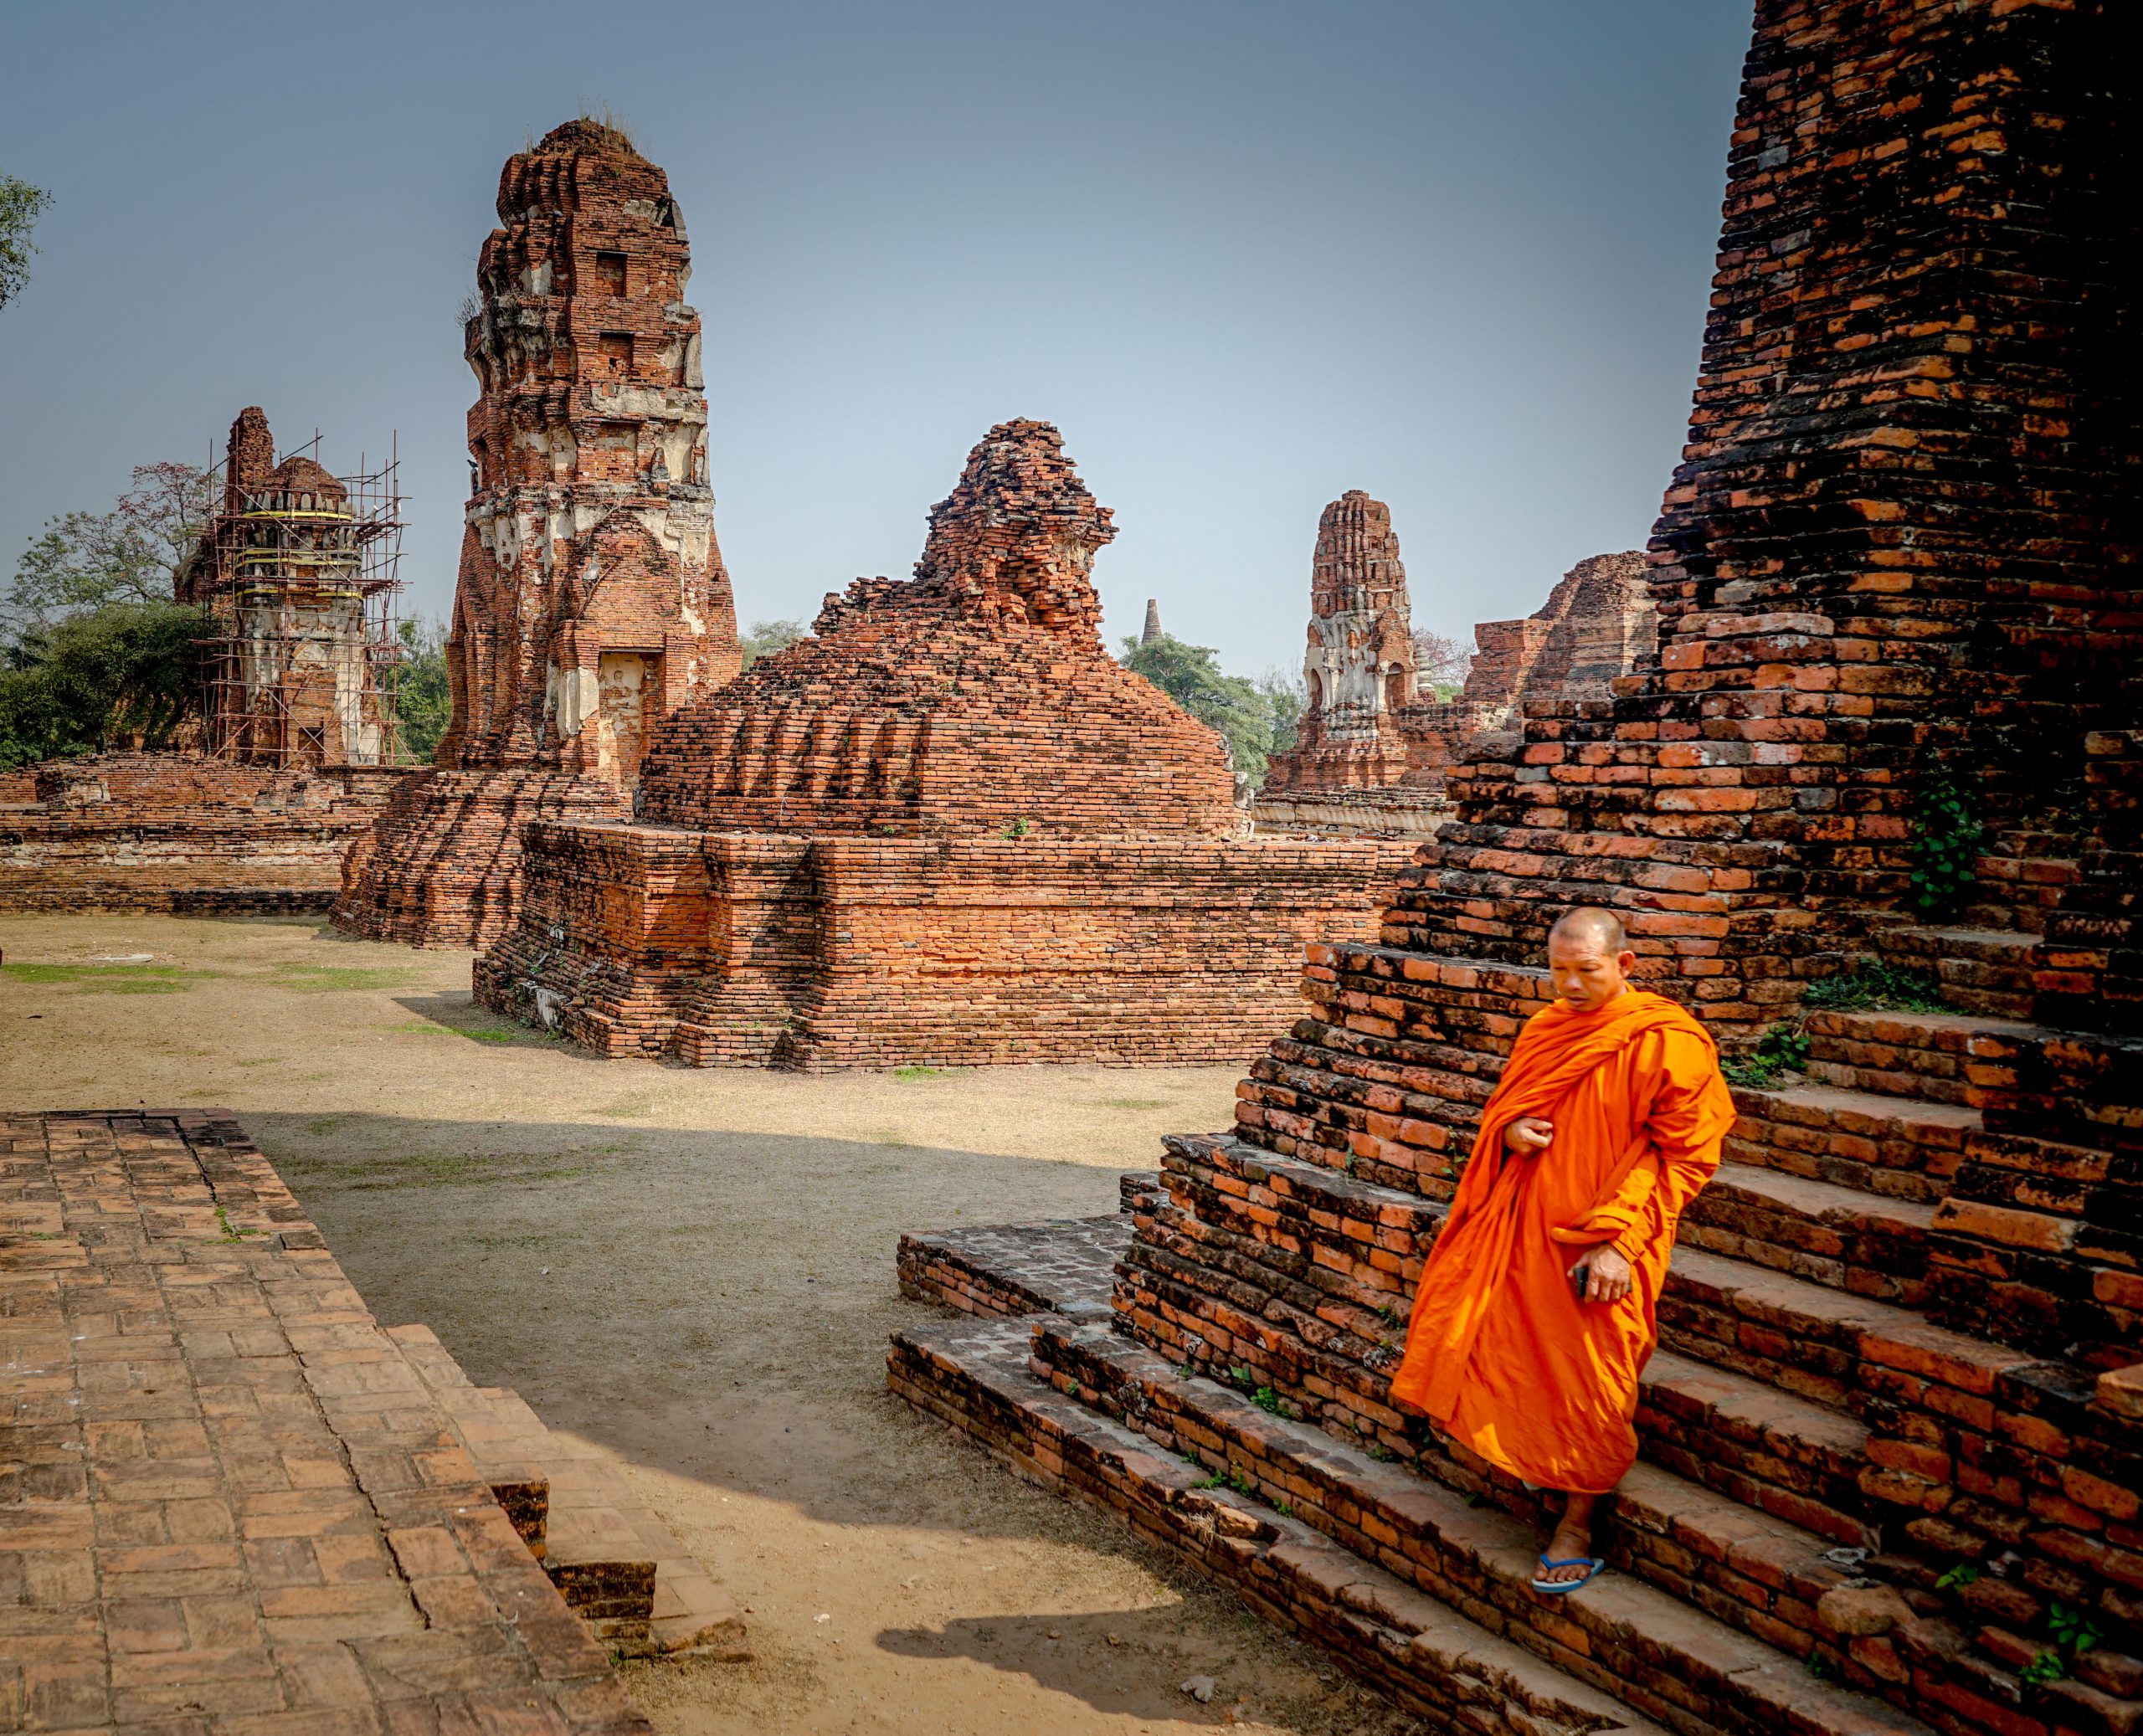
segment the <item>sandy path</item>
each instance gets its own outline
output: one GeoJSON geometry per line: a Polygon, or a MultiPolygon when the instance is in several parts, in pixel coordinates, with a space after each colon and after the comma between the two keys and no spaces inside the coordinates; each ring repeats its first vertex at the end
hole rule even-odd
{"type": "Polygon", "coordinates": [[[1236,1069],[1036,1069],[813,1077],[599,1061],[496,1020],[469,1003],[467,955],[344,942],[312,922],[106,917],[0,919],[0,1100],[8,1107],[215,1106],[234,1110],[290,1180],[381,1320],[430,1324],[475,1380],[516,1387],[545,1417],[616,1452],[650,1502],[750,1612],[753,1660],[633,1666],[631,1686],[664,1732],[1161,1733],[1231,1723],[1257,1729],[1390,1736],[1412,1725],[1099,1516],[1031,1488],[884,1392],[886,1334],[925,1311],[897,1295],[892,1251],[901,1230],[1113,1210],[1119,1169],[1154,1164],[1160,1132],[1226,1125],[1236,1069]],[[1216,1677],[1221,1692],[1202,1706],[1178,1690],[1195,1673],[1216,1677]]]}

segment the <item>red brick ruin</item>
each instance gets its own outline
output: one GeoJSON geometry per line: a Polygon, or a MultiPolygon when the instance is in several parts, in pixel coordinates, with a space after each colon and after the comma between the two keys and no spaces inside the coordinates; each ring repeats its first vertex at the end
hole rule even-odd
{"type": "Polygon", "coordinates": [[[476,965],[478,999],[607,1053],[668,1052],[699,1065],[748,1062],[803,1067],[1052,1061],[1166,1063],[1249,1055],[1292,1000],[1302,944],[1320,932],[1374,933],[1378,880],[1406,859],[1395,845],[1242,840],[1223,742],[1102,650],[1091,563],[1116,532],[1043,422],[997,426],[970,455],[957,489],[932,511],[928,543],[911,583],[864,578],[827,598],[814,634],[661,722],[647,747],[638,824],[552,820],[532,827],[519,926],[476,965]]]}
{"type": "Polygon", "coordinates": [[[1273,758],[1257,802],[1258,821],[1269,828],[1427,833],[1451,814],[1445,795],[1448,770],[1479,737],[1508,728],[1529,701],[1608,697],[1611,682],[1655,654],[1657,627],[1639,552],[1593,557],[1571,569],[1533,617],[1477,625],[1474,662],[1461,694],[1447,702],[1419,687],[1406,581],[1387,506],[1353,490],[1323,511],[1314,556],[1305,678],[1308,701],[1294,747],[1273,758]]]}
{"type": "Polygon", "coordinates": [[[473,483],[448,648],[454,711],[432,772],[409,783],[371,835],[350,851],[334,920],[347,932],[414,944],[482,946],[510,926],[520,881],[521,832],[529,821],[627,817],[646,744],[659,719],[737,673],[739,660],[731,585],[713,536],[699,318],[684,301],[690,264],[684,222],[663,173],[613,130],[583,119],[559,127],[505,165],[496,205],[503,225],[486,241],[478,267],[480,306],[467,323],[465,354],[481,389],[468,422],[473,483]]]}
{"type": "Polygon", "coordinates": [[[114,908],[213,913],[326,909],[339,887],[342,860],[408,774],[394,764],[393,730],[381,692],[380,604],[395,586],[391,563],[372,557],[398,531],[389,471],[341,479],[302,453],[278,462],[265,413],[249,406],[229,429],[221,504],[174,579],[175,600],[207,609],[213,628],[202,647],[207,676],[199,731],[182,751],[103,753],[30,768],[0,809],[0,911],[114,908]]]}
{"type": "Polygon", "coordinates": [[[1452,768],[1456,811],[1400,877],[1379,942],[1339,939],[1310,951],[1307,1011],[1250,1069],[1228,1133],[1169,1138],[1160,1176],[1128,1177],[1119,1218],[909,1238],[902,1284],[979,1317],[897,1335],[892,1384],[1041,1479],[1104,1506],[1321,1642],[1440,1729],[2126,1736],[2143,1728],[2143,634],[2134,604],[2138,487],[2131,82],[2116,80],[2110,7],[2021,0],[1760,0],[1730,147],[1722,238],[1688,441],[1651,543],[1661,655],[1596,700],[1528,702],[1519,735],[1452,768]],[[1732,1048],[1767,1032],[1773,1083],[1741,1086],[1725,1165],[1683,1220],[1636,1420],[1642,1453],[1599,1538],[1613,1573],[1552,1601],[1526,1586],[1547,1513],[1539,1496],[1441,1443],[1387,1400],[1409,1302],[1483,1104],[1524,1018],[1551,994],[1539,963],[1548,922],[1580,901],[1621,912],[1649,985],[1687,1001],[1732,1048]],[[1888,1011],[1868,963],[1930,973],[1948,1010],[1888,1011]],[[1951,909],[1924,908],[1943,850],[1966,864],[1951,909]]]}

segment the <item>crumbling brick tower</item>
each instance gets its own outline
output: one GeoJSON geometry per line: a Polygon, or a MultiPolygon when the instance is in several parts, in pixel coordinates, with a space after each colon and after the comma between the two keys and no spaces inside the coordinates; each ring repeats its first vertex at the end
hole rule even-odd
{"type": "Polygon", "coordinates": [[[1408,763],[1399,716],[1415,699],[1415,655],[1406,576],[1387,505],[1351,490],[1323,509],[1313,563],[1311,612],[1304,666],[1308,704],[1292,747],[1271,761],[1265,787],[1270,792],[1388,785],[1398,783],[1408,763]]]}
{"type": "Polygon", "coordinates": [[[1380,942],[1312,948],[1304,1017],[1251,1069],[1228,1135],[1170,1138],[1162,1177],[1131,1186],[1132,1227],[914,1237],[902,1253],[909,1291],[1023,1321],[902,1333],[893,1384],[1037,1474],[1106,1503],[1321,1639],[1443,1728],[2133,1735],[2143,1718],[2143,1048],[2134,1035],[2137,872],[2136,478],[2135,86],[2114,77],[2110,5],[2022,0],[1760,0],[1733,139],[1719,260],[1689,441],[1652,540],[1663,655],[1603,703],[1529,706],[1523,742],[1457,768],[1458,813],[1403,876],[1380,942]],[[1732,1046],[1770,1027],[1800,1074],[1741,1088],[1725,1165],[1681,1220],[1635,1420],[1641,1452],[1600,1538],[1614,1574],[1554,1601],[1526,1589],[1545,1513],[1534,1494],[1436,1441],[1388,1400],[1407,1308],[1485,1100],[1520,1024],[1550,993],[1536,963],[1549,920],[1576,901],[1615,906],[1631,924],[1648,983],[1691,1004],[1732,1046]],[[1889,1011],[1854,966],[1868,958],[1935,968],[1947,1011],[1889,1011]],[[1986,832],[1955,913],[1924,907],[1970,835],[1930,793],[1958,791],[1986,832]]]}
{"type": "Polygon", "coordinates": [[[1224,742],[1102,649],[1091,566],[1117,532],[1045,423],[1014,420],[995,427],[970,455],[955,490],[931,511],[928,540],[911,583],[861,579],[826,600],[814,633],[662,723],[649,747],[638,825],[550,823],[530,828],[524,906],[516,927],[476,964],[478,998],[609,1053],[666,1052],[701,1065],[752,1061],[793,1067],[1056,1061],[1164,1063],[1249,1055],[1292,996],[1301,941],[1325,930],[1374,932],[1379,871],[1404,863],[1403,846],[1240,840],[1224,742]]]}
{"type": "Polygon", "coordinates": [[[215,627],[203,648],[208,678],[203,747],[212,758],[270,767],[373,766],[392,758],[389,727],[382,701],[367,607],[395,586],[391,562],[367,561],[370,545],[398,533],[390,493],[353,503],[349,486],[303,453],[277,464],[267,419],[260,407],[247,407],[229,432],[222,505],[176,578],[177,600],[207,608],[215,627]]]}
{"type": "Polygon", "coordinates": [[[712,532],[699,319],[683,300],[690,268],[684,222],[663,173],[613,129],[582,119],[558,128],[505,166],[497,203],[503,226],[486,240],[479,264],[480,305],[466,325],[466,356],[481,388],[468,422],[473,484],[448,649],[454,711],[431,777],[415,781],[349,862],[337,923],[350,932],[417,943],[482,944],[511,920],[522,825],[532,819],[627,814],[651,727],[692,694],[724,683],[739,669],[732,593],[712,532]]]}

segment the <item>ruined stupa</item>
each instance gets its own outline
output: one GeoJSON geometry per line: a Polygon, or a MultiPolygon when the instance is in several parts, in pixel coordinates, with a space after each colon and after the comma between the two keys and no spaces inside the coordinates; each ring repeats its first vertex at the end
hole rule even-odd
{"type": "Polygon", "coordinates": [[[430,774],[412,781],[347,861],[336,923],[352,933],[419,944],[478,945],[504,931],[518,886],[521,829],[530,819],[629,814],[645,744],[655,722],[739,669],[732,593],[712,532],[699,317],[683,300],[691,268],[684,221],[663,174],[614,129],[583,119],[558,128],[505,165],[496,206],[502,224],[485,243],[478,268],[479,302],[465,326],[465,354],[481,389],[468,422],[472,482],[448,650],[454,713],[430,774]]]}
{"type": "Polygon", "coordinates": [[[1352,490],[1323,510],[1315,548],[1304,675],[1307,704],[1293,746],[1273,757],[1256,804],[1258,824],[1275,830],[1311,829],[1426,835],[1450,816],[1446,777],[1477,737],[1513,726],[1528,704],[1607,699],[1614,680],[1643,664],[1655,651],[1657,621],[1644,577],[1645,557],[1635,552],[1590,557],[1570,571],[1530,617],[1477,625],[1475,655],[1462,691],[1442,701],[1418,681],[1407,581],[1387,505],[1352,490]]]}
{"type": "Polygon", "coordinates": [[[1377,873],[1405,860],[1397,845],[1242,841],[1224,742],[1103,650],[1091,566],[1115,532],[1045,423],[1014,420],[996,427],[971,453],[957,488],[933,511],[913,580],[862,579],[827,599],[811,637],[773,655],[657,727],[645,758],[639,824],[554,823],[531,829],[526,903],[516,928],[477,963],[479,999],[608,1052],[670,1052],[698,1063],[754,1061],[800,1067],[1042,1060],[1169,1063],[1246,1053],[1257,1025],[1289,1004],[1299,945],[1323,927],[1373,933],[1377,873]]]}

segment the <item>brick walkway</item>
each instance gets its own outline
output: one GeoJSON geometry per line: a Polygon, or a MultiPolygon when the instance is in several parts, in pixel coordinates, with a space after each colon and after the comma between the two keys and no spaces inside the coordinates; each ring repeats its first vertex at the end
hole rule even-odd
{"type": "Polygon", "coordinates": [[[646,1732],[605,1657],[517,1536],[429,1389],[373,1317],[286,1188],[234,1124],[201,1113],[79,1113],[0,1117],[0,1731],[116,1728],[162,1736],[225,1733],[646,1732]]]}

